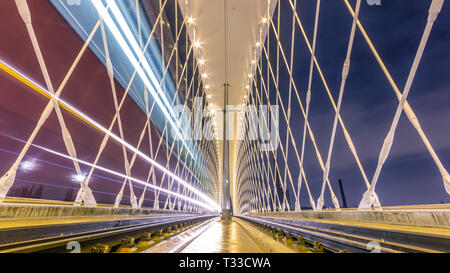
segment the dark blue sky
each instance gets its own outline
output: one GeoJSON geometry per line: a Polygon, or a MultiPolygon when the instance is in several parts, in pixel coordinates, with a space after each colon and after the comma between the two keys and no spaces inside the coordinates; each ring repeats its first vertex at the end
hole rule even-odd
{"type": "MultiPolygon", "coordinates": [[[[355,144],[364,168],[370,182],[376,167],[379,152],[393,119],[398,101],[392,88],[360,32],[357,29],[351,61],[351,67],[345,90],[342,111],[342,116],[355,144]]],[[[449,54],[450,36],[450,6],[446,2],[434,26],[408,98],[425,132],[444,165],[448,168],[450,161],[450,62],[449,54]]],[[[381,173],[376,190],[383,205],[416,204],[450,202],[450,198],[445,191],[439,171],[415,129],[403,113],[398,127],[391,153],[381,173]]],[[[403,90],[426,23],[430,1],[420,0],[409,1],[397,0],[381,0],[381,6],[369,6],[362,0],[360,20],[400,90],[403,90]]],[[[316,54],[330,89],[337,102],[342,68],[347,48],[352,20],[343,0],[322,0],[316,54]]],[[[339,125],[331,165],[330,179],[336,195],[340,198],[337,179],[342,177],[348,205],[353,206],[358,204],[365,189],[363,179],[344,138],[339,125]]],[[[321,81],[315,69],[312,85],[312,97],[310,115],[310,122],[322,156],[326,160],[334,116],[334,111],[321,81]]],[[[310,56],[301,34],[297,29],[295,43],[294,77],[303,103],[308,82],[310,56]]],[[[322,180],[322,173],[309,138],[306,139],[305,168],[314,199],[318,197],[322,180]]],[[[281,0],[281,38],[284,49],[289,57],[291,36],[292,14],[288,0],[281,0]]],[[[298,1],[298,11],[310,40],[312,41],[316,1],[298,1]]],[[[291,126],[300,151],[304,120],[295,97],[293,97],[291,126]]],[[[280,89],[285,105],[287,104],[289,76],[282,62],[280,68],[280,89]]],[[[291,144],[289,157],[290,169],[296,182],[299,170],[296,158],[291,144]]],[[[276,45],[272,31],[270,48],[272,65],[276,64],[276,45]]],[[[281,137],[284,143],[286,132],[283,115],[280,111],[281,137]]],[[[306,190],[303,185],[301,195],[302,205],[308,205],[306,190]]],[[[329,193],[327,188],[325,205],[330,206],[329,193]]],[[[277,22],[277,9],[273,21],[277,22]]],[[[357,1],[350,1],[353,7],[357,1]]]]}

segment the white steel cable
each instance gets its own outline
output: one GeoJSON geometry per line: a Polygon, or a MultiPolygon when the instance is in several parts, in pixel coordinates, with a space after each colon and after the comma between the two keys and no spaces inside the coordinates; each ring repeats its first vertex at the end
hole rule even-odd
{"type": "Polygon", "coordinates": [[[50,153],[70,160],[74,160],[82,164],[119,177],[126,179],[128,179],[140,184],[145,185],[154,189],[159,190],[165,193],[170,195],[177,196],[188,202],[196,204],[205,208],[211,212],[218,212],[217,207],[210,204],[201,202],[192,198],[181,195],[163,188],[149,184],[143,181],[133,177],[129,177],[123,174],[106,168],[101,166],[95,165],[89,162],[75,158],[69,156],[52,150],[42,146],[34,144],[31,145],[42,150],[50,153]]]}
{"type": "MultiPolygon", "coordinates": [[[[179,130],[181,126],[177,120],[174,121],[174,113],[167,98],[158,84],[156,77],[151,68],[145,56],[139,47],[129,27],[116,3],[112,0],[106,0],[110,7],[114,17],[120,26],[117,26],[114,20],[100,1],[91,0],[91,2],[99,13],[113,35],[123,52],[127,57],[128,61],[133,65],[142,81],[147,86],[149,91],[160,107],[160,109],[171,125],[175,132],[180,138],[183,144],[187,145],[182,138],[182,136],[179,130]],[[122,35],[122,31],[125,36],[122,35]]],[[[192,155],[192,151],[186,145],[186,150],[192,155]]]]}
{"type": "MultiPolygon", "coordinates": [[[[279,174],[280,183],[282,186],[282,190],[284,191],[283,198],[282,208],[284,211],[284,209],[286,205],[290,209],[289,203],[285,203],[286,201],[286,184],[285,186],[282,180],[281,174],[279,174]]],[[[281,147],[282,156],[284,160],[285,165],[287,165],[287,159],[288,159],[281,141],[281,138],[278,131],[277,132],[277,137],[281,147]]],[[[294,193],[296,199],[297,197],[291,173],[289,169],[287,169],[287,172],[293,192],[295,192],[294,193]]],[[[268,102],[270,98],[265,84],[264,81],[261,81],[266,95],[268,102]]],[[[259,65],[257,67],[260,77],[263,77],[261,69],[259,65]]],[[[280,97],[280,105],[282,105],[282,108],[284,112],[284,107],[280,97]]],[[[278,164],[277,166],[276,164],[277,174],[279,171],[278,164]]],[[[277,96],[279,96],[278,87],[277,88],[277,96]]],[[[264,121],[265,119],[265,115],[263,115],[264,117],[264,121]]],[[[273,120],[273,114],[272,116],[271,114],[272,118],[273,120]]],[[[269,106],[270,108],[270,104],[269,102],[269,106]]],[[[285,118],[287,118],[286,115],[285,118]]],[[[274,119],[273,122],[275,122],[274,119]]]]}
{"type": "Polygon", "coordinates": [[[424,51],[434,23],[443,6],[444,0],[432,0],[429,10],[426,26],[423,34],[411,68],[400,100],[396,111],[389,131],[385,139],[379,155],[377,168],[376,169],[369,189],[364,193],[358,209],[368,209],[377,204],[378,198],[377,194],[375,193],[375,189],[381,170],[389,155],[390,150],[392,146],[397,126],[405,105],[407,97],[409,93],[424,51]]]}
{"type": "MultiPolygon", "coordinates": [[[[35,138],[49,116],[55,103],[51,100],[47,104],[36,125],[16,160],[11,167],[0,179],[0,202],[2,202],[6,196],[7,193],[14,183],[17,171],[20,164],[29,149],[35,138]]],[[[78,64],[94,35],[100,26],[100,22],[98,21],[92,30],[65,76],[54,95],[58,98],[60,96],[75,68],[78,64]]],[[[86,185],[82,183],[82,188],[84,188],[84,195],[88,198],[89,204],[95,206],[96,204],[91,191],[86,185]]],[[[18,10],[26,11],[26,2],[22,2],[23,0],[18,2],[18,10]]],[[[22,12],[24,15],[24,20],[29,21],[31,20],[31,16],[28,12],[22,12]]]]}
{"type": "MultiPolygon", "coordinates": [[[[174,180],[172,178],[168,186],[169,190],[171,190],[172,189],[174,180]]],[[[200,83],[197,88],[197,90],[195,96],[196,97],[198,96],[200,89],[200,85],[201,87],[200,83]]],[[[169,199],[166,199],[164,206],[164,208],[165,210],[168,204],[169,199]]],[[[171,151],[170,155],[171,155],[175,142],[175,140],[172,144],[171,151]]],[[[185,106],[186,108],[187,102],[188,100],[186,98],[183,109],[183,111],[185,106]]],[[[190,92],[190,90],[188,90],[187,98],[189,96],[190,92]]],[[[178,167],[178,163],[175,170],[175,173],[178,167]]],[[[169,162],[170,158],[167,158],[168,162],[169,162]]],[[[194,72],[193,78],[194,78],[195,74],[194,72]]],[[[192,78],[192,84],[194,81],[192,78]]],[[[191,111],[191,116],[193,115],[191,111]]],[[[199,149],[200,151],[203,149],[199,149]]],[[[195,147],[198,148],[198,147],[199,146],[195,147]]],[[[196,155],[199,156],[199,154],[196,155]]],[[[198,165],[199,164],[195,165],[198,166],[198,165]]],[[[200,176],[202,175],[201,173],[200,176]]]]}
{"type": "MultiPolygon", "coordinates": [[[[154,155],[153,148],[152,133],[151,126],[149,123],[145,123],[147,124],[147,132],[149,140],[149,144],[150,154],[151,158],[155,158],[154,155]]],[[[154,172],[154,166],[152,165],[149,170],[146,182],[148,185],[150,178],[151,176],[152,178],[152,184],[156,186],[156,175],[154,172]]],[[[144,94],[144,99],[146,107],[146,112],[147,116],[151,115],[149,109],[148,93],[146,91],[144,94]]],[[[147,186],[146,184],[139,200],[138,207],[142,207],[144,200],[145,193],[146,193],[147,186]]],[[[145,132],[145,125],[143,131],[145,132]]],[[[149,122],[149,119],[146,120],[149,122]]],[[[133,159],[135,158],[133,155],[133,159]]]]}
{"type": "MultiPolygon", "coordinates": [[[[261,174],[263,169],[266,176],[266,180],[268,184],[269,179],[265,164],[263,159],[259,159],[261,154],[257,152],[257,148],[255,143],[253,141],[250,148],[250,141],[246,140],[243,147],[244,155],[242,155],[246,158],[248,158],[248,154],[252,154],[253,161],[254,160],[255,160],[254,156],[257,156],[259,161],[262,163],[262,166],[254,161],[253,162],[253,166],[258,166],[258,170],[257,172],[260,176],[261,174]],[[251,151],[249,150],[252,149],[251,151]]],[[[263,184],[264,190],[266,194],[266,197],[269,198],[269,196],[273,198],[270,187],[268,191],[267,188],[265,184],[263,184]]],[[[273,199],[272,200],[273,205],[275,208],[275,204],[273,199]]],[[[271,180],[274,181],[274,179],[271,180]]],[[[248,127],[248,122],[247,125],[248,127]]],[[[266,153],[267,155],[267,150],[266,153]]]]}
{"type": "MultiPolygon", "coordinates": [[[[290,63],[290,70],[293,70],[294,51],[295,43],[295,18],[296,17],[292,16],[291,37],[290,63]]],[[[290,124],[291,115],[292,89],[292,81],[289,81],[288,102],[287,113],[287,117],[286,124],[290,124]]],[[[279,84],[278,86],[279,80],[279,56],[280,52],[279,45],[277,42],[277,88],[279,91],[279,84]]],[[[299,197],[301,191],[297,190],[297,193],[294,207],[295,211],[301,211],[299,197]]],[[[285,139],[286,147],[286,151],[285,151],[287,158],[289,158],[288,154],[289,154],[289,140],[288,128],[286,128],[286,141],[285,139]]],[[[280,34],[280,3],[278,3],[279,7],[278,18],[278,24],[277,29],[280,34]]],[[[285,165],[284,174],[284,184],[286,185],[287,168],[290,166],[285,165]]],[[[299,179],[298,181],[300,181],[302,175],[300,170],[299,179]]],[[[294,5],[296,6],[298,0],[294,0],[294,5]]],[[[279,96],[276,96],[277,106],[278,104],[278,100],[279,96]]],[[[296,187],[299,188],[299,183],[296,187]]]]}
{"type": "MultiPolygon", "coordinates": [[[[321,190],[320,195],[317,201],[317,209],[320,210],[323,208],[324,200],[324,196],[325,184],[329,176],[331,160],[334,144],[337,126],[338,118],[340,114],[340,110],[342,105],[343,96],[345,88],[346,80],[348,76],[350,67],[351,59],[351,55],[353,47],[357,18],[358,18],[361,4],[361,0],[357,0],[356,6],[355,13],[353,20],[346,56],[342,70],[342,76],[339,94],[338,100],[337,107],[333,124],[329,147],[327,158],[325,165],[325,169],[323,173],[323,177],[322,186],[321,190]]],[[[336,209],[339,210],[340,208],[339,203],[335,195],[331,195],[332,201],[336,209]]]]}
{"type": "MultiPolygon", "coordinates": [[[[262,89],[264,89],[269,109],[270,107],[270,98],[268,89],[263,79],[264,79],[261,68],[262,64],[262,57],[260,60],[260,64],[255,64],[255,74],[252,78],[252,80],[255,84],[255,89],[258,95],[259,105],[263,105],[262,89]],[[260,77],[261,93],[256,85],[256,79],[257,75],[256,72],[259,72],[260,77]]],[[[290,210],[290,206],[288,202],[286,202],[286,187],[283,182],[279,168],[277,160],[277,155],[276,150],[272,152],[274,159],[275,171],[278,176],[283,193],[283,201],[280,207],[281,210],[285,210],[286,206],[288,210],[290,210]]],[[[277,136],[277,140],[281,147],[282,155],[286,165],[287,163],[287,159],[279,133],[278,129],[276,132],[277,136]]],[[[266,58],[268,65],[269,69],[268,70],[273,78],[273,72],[270,63],[269,57],[264,45],[260,42],[258,48],[263,48],[266,54],[266,58]]],[[[263,114],[264,120],[263,124],[267,127],[261,129],[267,131],[269,126],[269,120],[265,119],[267,118],[263,114]]],[[[288,175],[293,190],[294,188],[291,173],[288,168],[288,175]]],[[[261,42],[262,32],[262,26],[260,29],[260,40],[261,42]]],[[[274,77],[274,83],[278,91],[278,86],[274,77]]],[[[268,114],[272,117],[271,121],[275,123],[273,119],[273,114],[268,114]]],[[[296,193],[294,189],[294,196],[296,193]]],[[[277,96],[279,93],[277,90],[277,96]]],[[[268,80],[269,82],[269,78],[267,75],[268,80]]]]}
{"type": "MultiPolygon", "coordinates": [[[[257,86],[257,82],[254,80],[251,81],[253,82],[255,89],[255,93],[256,97],[258,100],[258,102],[255,101],[257,100],[253,98],[253,94],[252,97],[255,105],[262,105],[262,90],[260,93],[257,86]]],[[[266,155],[268,163],[268,166],[270,166],[270,171],[272,174],[272,179],[274,190],[276,193],[276,188],[275,179],[272,170],[269,153],[270,152],[266,151],[266,155]]],[[[275,171],[279,176],[280,181],[281,181],[281,177],[279,172],[278,170],[278,166],[276,160],[275,161],[274,165],[275,171]]],[[[274,194],[276,198],[278,201],[278,207],[282,209],[282,203],[280,202],[278,194],[274,194]]],[[[268,127],[267,122],[268,122],[265,116],[266,115],[262,115],[264,119],[263,124],[268,127]]],[[[279,132],[277,130],[277,136],[278,142],[280,139],[279,132]]],[[[274,154],[274,151],[272,151],[272,154],[274,154]]]]}
{"type": "MultiPolygon", "coordinates": [[[[300,157],[298,151],[295,139],[293,135],[292,130],[288,124],[287,128],[292,142],[299,166],[301,165],[300,157]]],[[[314,209],[314,203],[309,187],[306,177],[304,168],[303,170],[302,168],[301,173],[305,182],[311,205],[314,209]]],[[[314,145],[317,157],[321,166],[323,166],[322,159],[320,154],[315,143],[314,136],[310,128],[308,127],[312,141],[314,145]]],[[[279,98],[279,106],[280,104],[285,119],[287,119],[287,116],[283,101],[280,94],[279,89],[276,94],[279,98]]],[[[275,81],[275,77],[273,73],[273,70],[270,63],[268,63],[271,72],[272,80],[275,81]]],[[[298,93],[294,82],[291,76],[291,81],[298,98],[298,93]]],[[[301,102],[300,101],[300,106],[303,112],[303,115],[306,116],[305,112],[303,110],[301,102]]],[[[267,52],[263,46],[263,50],[267,59],[267,52]]],[[[292,184],[293,189],[295,195],[297,192],[292,184]]],[[[287,64],[286,58],[283,58],[285,61],[286,66],[287,64]]],[[[281,43],[280,48],[282,51],[281,43]]],[[[282,147],[282,143],[281,144],[282,147]]]]}
{"type": "MultiPolygon", "coordinates": [[[[309,115],[309,111],[312,93],[311,91],[312,85],[312,78],[314,70],[313,61],[314,63],[316,45],[317,39],[317,34],[318,24],[320,12],[320,0],[317,0],[316,7],[316,11],[314,29],[313,39],[313,43],[311,55],[310,69],[309,74],[308,84],[305,103],[306,105],[306,109],[304,125],[302,138],[302,142],[300,160],[300,174],[298,180],[298,195],[300,195],[300,191],[302,183],[303,178],[302,173],[304,169],[304,157],[306,140],[307,126],[309,115]]],[[[310,203],[313,210],[316,210],[316,206],[314,200],[311,195],[308,189],[309,195],[310,203]]],[[[293,12],[293,19],[294,23],[293,27],[295,31],[295,15],[293,12]]],[[[296,0],[294,3],[294,10],[296,10],[296,0]]],[[[301,204],[298,204],[299,209],[301,204]]],[[[290,81],[290,87],[292,84],[290,81]]],[[[291,69],[292,72],[292,66],[291,69]]]]}
{"type": "MultiPolygon", "coordinates": [[[[95,32],[94,30],[92,34],[88,39],[88,41],[86,41],[85,45],[80,53],[77,57],[75,61],[72,65],[62,84],[61,85],[56,94],[50,94],[50,92],[40,88],[42,92],[49,96],[52,100],[57,99],[60,104],[64,104],[60,98],[59,100],[57,96],[60,94],[60,93],[67,81],[74,69],[76,65],[81,57],[82,53],[87,47],[87,45],[95,32]]],[[[92,119],[91,119],[82,113],[77,110],[75,114],[80,115],[80,117],[88,122],[92,122],[92,119]]],[[[93,122],[95,128],[96,127],[100,129],[105,129],[98,124],[99,123],[93,122]]],[[[73,110],[68,107],[66,102],[66,108],[69,108],[69,110],[73,110]]],[[[97,24],[95,30],[98,28],[99,24],[97,24]]],[[[14,70],[15,73],[20,74],[20,73],[14,70]]],[[[115,137],[116,141],[119,137],[115,137]]],[[[119,141],[117,142],[121,143],[123,142],[119,141]]]]}
{"type": "Polygon", "coordinates": [[[250,174],[252,179],[255,184],[256,182],[255,189],[261,189],[260,191],[256,191],[257,197],[257,198],[260,202],[260,209],[261,211],[263,205],[261,200],[265,199],[263,194],[266,194],[265,188],[266,187],[261,185],[262,181],[261,177],[259,175],[261,174],[259,169],[257,169],[257,165],[254,160],[255,154],[257,153],[256,150],[252,150],[254,151],[249,155],[249,153],[246,154],[246,160],[248,165],[250,165],[250,174]]]}
{"type": "MultiPolygon", "coordinates": [[[[313,134],[310,125],[308,121],[306,121],[307,123],[309,134],[312,142],[320,165],[323,171],[325,168],[322,157],[319,151],[313,134]]],[[[280,47],[284,62],[289,74],[292,74],[292,71],[290,71],[286,57],[283,48],[279,39],[279,34],[275,33],[276,34],[278,43],[280,43],[280,47]]],[[[301,101],[299,95],[295,82],[292,82],[293,85],[297,99],[304,117],[306,116],[305,110],[301,101]]],[[[330,180],[326,180],[327,184],[330,191],[331,196],[333,196],[334,192],[329,181],[330,180]]],[[[270,20],[273,30],[276,31],[272,20],[270,20]]],[[[294,149],[296,150],[295,141],[293,140],[294,149]]],[[[342,119],[339,116],[341,123],[342,126],[343,124],[342,119]]],[[[319,74],[322,74],[320,70],[318,68],[319,74]]],[[[293,139],[292,133],[290,129],[291,137],[293,139]]],[[[332,101],[334,107],[335,105],[333,99],[332,101]]],[[[344,132],[346,130],[343,125],[344,132]]],[[[311,47],[309,47],[311,51],[312,51],[311,47]]],[[[330,99],[332,99],[333,98],[331,96],[330,99]]],[[[337,108],[335,107],[335,111],[337,108]]]]}
{"type": "MultiPolygon", "coordinates": [[[[166,120],[163,133],[161,134],[160,143],[162,142],[164,134],[165,131],[166,133],[166,141],[168,141],[168,137],[167,120],[166,120]]],[[[189,95],[192,87],[193,81],[194,83],[193,78],[189,87],[187,90],[188,93],[186,97],[185,103],[184,103],[182,112],[184,111],[187,104],[187,98],[189,95]]],[[[166,154],[166,168],[168,168],[170,163],[169,156],[169,145],[166,145],[167,149],[166,154]]],[[[163,176],[161,180],[161,185],[162,185],[166,177],[166,176],[164,173],[163,176]]],[[[170,154],[173,149],[174,145],[176,141],[173,141],[170,150],[170,154]]],[[[159,192],[157,192],[156,195],[156,200],[158,200],[159,196],[159,192]]],[[[197,66],[195,66],[194,75],[197,68],[197,66]]],[[[158,204],[157,207],[160,204],[157,202],[154,204],[158,204]]],[[[187,65],[188,60],[187,58],[186,63],[187,65]]],[[[198,178],[196,179],[199,181],[200,181],[198,178]]],[[[175,102],[175,101],[176,100],[172,101],[175,102]]],[[[175,97],[174,100],[176,97],[175,95],[175,97]]],[[[191,159],[192,161],[192,156],[191,159]]]]}
{"type": "MultiPolygon", "coordinates": [[[[107,133],[103,138],[94,161],[94,166],[97,164],[109,140],[110,137],[107,133]]],[[[127,95],[131,87],[135,77],[137,74],[137,69],[135,69],[129,81],[126,89],[120,103],[118,107],[118,111],[120,111],[125,101],[127,95]]],[[[82,202],[86,202],[82,189],[78,193],[75,201],[75,205],[81,205],[82,202]]],[[[156,28],[154,27],[151,32],[144,48],[142,52],[145,53],[149,45],[154,33],[156,28]]],[[[91,168],[83,184],[89,185],[91,178],[95,168],[91,168]]],[[[117,120],[117,112],[113,118],[108,129],[110,131],[112,130],[117,120]]],[[[161,10],[156,20],[157,23],[162,15],[162,10],[161,10]]],[[[99,27],[101,22],[99,19],[98,23],[99,27]]]]}
{"type": "MultiPolygon", "coordinates": [[[[60,105],[72,112],[78,117],[85,122],[92,125],[94,127],[105,134],[107,134],[113,139],[117,142],[126,146],[130,150],[137,153],[139,157],[146,161],[150,164],[152,164],[158,169],[165,173],[179,182],[185,186],[191,191],[201,198],[218,211],[219,207],[215,201],[205,194],[197,190],[179,177],[175,175],[167,169],[154,160],[149,157],[125,141],[112,132],[108,130],[98,122],[93,119],[82,112],[75,107],[64,100],[56,96],[56,94],[52,94],[44,88],[35,83],[33,83],[34,87],[38,88],[43,94],[50,99],[56,99],[60,105]]],[[[16,70],[2,62],[2,66],[7,66],[9,70],[22,77],[25,78],[30,82],[32,81],[16,70]]]]}

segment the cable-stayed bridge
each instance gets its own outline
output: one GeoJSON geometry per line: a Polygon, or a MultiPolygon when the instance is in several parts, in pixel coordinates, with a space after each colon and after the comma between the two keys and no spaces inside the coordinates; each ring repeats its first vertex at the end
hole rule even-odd
{"type": "Polygon", "coordinates": [[[448,133],[450,121],[447,73],[448,55],[443,49],[448,45],[448,7],[444,0],[423,1],[403,8],[400,1],[300,0],[68,0],[2,1],[0,56],[1,78],[0,129],[0,252],[322,252],[448,252],[450,248],[450,190],[448,133]]]}

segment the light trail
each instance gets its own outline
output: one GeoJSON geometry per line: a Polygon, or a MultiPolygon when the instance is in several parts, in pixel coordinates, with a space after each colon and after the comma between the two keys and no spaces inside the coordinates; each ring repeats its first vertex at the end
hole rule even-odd
{"type": "MultiPolygon", "coordinates": [[[[161,165],[157,162],[146,155],[133,146],[104,127],[96,121],[62,99],[56,96],[41,86],[0,59],[0,68],[36,91],[48,98],[57,100],[62,107],[75,115],[85,122],[91,125],[109,136],[135,153],[143,159],[156,167],[200,197],[209,204],[209,206],[213,208],[213,211],[220,211],[220,206],[213,200],[205,194],[196,189],[161,165]]],[[[109,170],[105,169],[103,170],[125,178],[127,178],[138,183],[151,185],[131,177],[123,176],[125,175],[109,170]]],[[[62,156],[93,167],[93,164],[70,157],[62,154],[57,154],[62,156]]],[[[181,198],[181,195],[172,192],[158,187],[161,191],[172,194],[181,198]]],[[[203,208],[206,205],[202,203],[203,208]]]]}

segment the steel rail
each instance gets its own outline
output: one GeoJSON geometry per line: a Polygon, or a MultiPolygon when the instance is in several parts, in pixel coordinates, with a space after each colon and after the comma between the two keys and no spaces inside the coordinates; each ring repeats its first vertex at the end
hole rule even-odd
{"type": "MultiPolygon", "coordinates": [[[[68,243],[72,241],[75,241],[86,246],[92,246],[98,243],[115,241],[120,242],[124,237],[129,236],[142,234],[146,232],[163,229],[177,225],[182,225],[186,223],[196,223],[210,219],[215,216],[207,215],[200,216],[170,216],[154,218],[151,223],[139,224],[133,224],[120,227],[115,227],[108,229],[95,230],[59,236],[54,236],[0,245],[0,253],[22,253],[45,252],[53,250],[58,250],[58,252],[64,252],[68,243]]],[[[57,225],[50,225],[43,228],[53,228],[57,225]]],[[[67,227],[67,225],[59,225],[62,227],[67,227]]]]}

